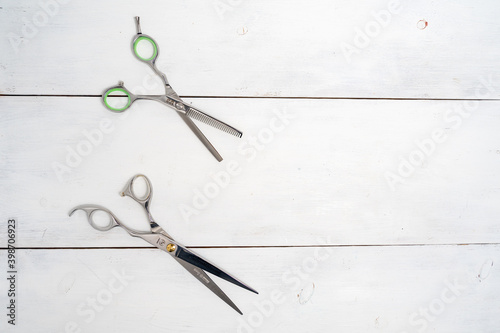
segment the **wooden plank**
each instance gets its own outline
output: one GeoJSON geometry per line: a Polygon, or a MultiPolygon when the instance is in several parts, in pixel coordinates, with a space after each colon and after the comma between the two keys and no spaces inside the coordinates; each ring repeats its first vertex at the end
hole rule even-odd
{"type": "MultiPolygon", "coordinates": [[[[497,314],[497,301],[500,296],[500,283],[497,264],[500,259],[499,245],[484,246],[431,246],[385,247],[229,249],[205,249],[197,251],[257,289],[261,294],[256,295],[217,279],[216,282],[242,310],[244,315],[240,316],[200,284],[163,252],[155,250],[19,250],[17,312],[18,317],[15,329],[10,328],[3,319],[0,325],[2,332],[73,332],[79,329],[83,332],[130,332],[135,331],[168,332],[322,332],[331,331],[354,332],[411,332],[426,331],[449,332],[494,332],[500,324],[497,314]]],[[[6,290],[7,279],[0,279],[1,290],[6,290]]],[[[0,261],[5,262],[5,249],[0,254],[0,261]]]]}
{"type": "MultiPolygon", "coordinates": [[[[0,94],[100,94],[106,88],[123,79],[130,88],[140,91],[146,86],[157,92],[161,92],[161,86],[153,87],[148,67],[136,60],[130,49],[130,42],[135,33],[133,16],[142,15],[143,32],[153,36],[162,48],[158,67],[165,71],[179,94],[193,96],[299,96],[401,98],[475,98],[474,92],[480,79],[498,74],[498,60],[500,53],[499,8],[494,0],[441,2],[431,1],[366,0],[353,2],[345,0],[324,0],[309,4],[297,0],[275,1],[234,1],[224,0],[179,2],[155,0],[115,2],[51,0],[36,2],[21,0],[4,2],[0,11],[0,28],[5,34],[0,40],[0,94]]],[[[497,91],[490,98],[500,97],[497,91]]]]}
{"type": "MultiPolygon", "coordinates": [[[[103,233],[90,229],[81,212],[70,219],[67,214],[72,207],[87,203],[100,204],[110,209],[132,227],[145,228],[146,222],[141,207],[128,198],[122,198],[117,194],[134,174],[144,173],[152,180],[155,189],[152,211],[158,222],[181,242],[196,246],[350,244],[404,244],[499,243],[500,190],[500,142],[498,102],[489,101],[477,102],[472,109],[463,102],[419,101],[219,99],[192,99],[193,105],[243,130],[244,136],[240,139],[207,127],[201,127],[226,159],[218,164],[174,113],[155,102],[139,102],[123,115],[107,112],[98,98],[2,97],[0,101],[2,134],[1,155],[2,220],[15,216],[19,222],[19,245],[26,247],[144,246],[144,242],[127,236],[122,230],[103,233]],[[441,137],[432,134],[442,128],[441,137]],[[397,181],[388,182],[388,175],[397,181]]],[[[4,239],[6,230],[0,229],[0,239],[4,239]]]]}

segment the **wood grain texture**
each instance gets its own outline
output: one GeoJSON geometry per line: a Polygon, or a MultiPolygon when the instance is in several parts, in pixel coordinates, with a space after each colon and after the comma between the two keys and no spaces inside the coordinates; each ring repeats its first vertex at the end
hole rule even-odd
{"type": "MultiPolygon", "coordinates": [[[[134,57],[130,49],[130,42],[135,33],[133,16],[142,16],[143,32],[154,37],[162,48],[158,67],[164,70],[178,93],[185,96],[301,96],[403,98],[473,98],[478,79],[498,72],[500,33],[497,19],[500,12],[495,0],[467,1],[409,1],[365,0],[354,3],[346,0],[317,1],[310,5],[298,0],[276,1],[172,1],[150,0],[138,2],[127,0],[119,3],[108,1],[68,1],[54,9],[44,9],[31,1],[5,1],[0,11],[0,29],[4,35],[0,40],[0,94],[98,94],[121,79],[130,86],[142,85],[148,68],[134,57]],[[422,19],[429,23],[422,31],[420,23],[422,19]]],[[[491,98],[500,97],[497,91],[491,98]]]]}
{"type": "MultiPolygon", "coordinates": [[[[17,219],[17,327],[0,320],[0,332],[395,332],[498,332],[500,236],[500,128],[499,22],[500,6],[494,1],[319,0],[312,2],[293,0],[130,1],[9,0],[0,2],[0,226],[0,268],[7,264],[7,218],[17,219]],[[88,202],[108,207],[129,226],[144,230],[148,225],[139,205],[117,194],[136,173],[146,173],[154,185],[153,216],[175,238],[260,291],[259,296],[215,279],[245,314],[241,317],[164,254],[118,229],[106,233],[91,229],[81,211],[68,218],[69,209],[88,202]],[[189,103],[245,132],[241,140],[200,124],[201,128],[225,159],[218,164],[173,111],[153,102],[140,101],[124,114],[108,113],[97,96],[120,80],[136,94],[163,94],[161,83],[131,52],[135,15],[142,17],[142,31],[155,38],[161,49],[158,65],[175,89],[189,103]]],[[[1,278],[0,293],[5,296],[9,280],[1,278]]],[[[7,298],[2,297],[0,306],[5,309],[7,298]]]]}
{"type": "MultiPolygon", "coordinates": [[[[302,332],[325,332],[333,329],[345,332],[417,332],[422,330],[442,332],[495,332],[499,324],[497,301],[500,296],[500,284],[497,263],[500,259],[500,249],[497,245],[480,246],[375,247],[280,249],[204,249],[198,251],[257,289],[261,294],[256,295],[217,279],[216,283],[220,285],[242,310],[244,315],[240,316],[200,284],[165,254],[157,250],[18,250],[20,275],[18,284],[23,288],[18,297],[19,325],[12,331],[1,321],[2,332],[65,332],[66,325],[71,321],[83,332],[107,331],[112,332],[302,332]],[[430,320],[420,313],[421,309],[427,311],[430,320]],[[123,277],[123,283],[115,277],[117,273],[123,277]],[[90,306],[93,298],[97,310],[90,306]]],[[[0,260],[5,261],[5,251],[0,251],[0,260]]],[[[2,290],[6,281],[1,279],[2,290]]]]}
{"type": "Polygon", "coordinates": [[[103,204],[130,225],[140,229],[147,226],[141,207],[128,198],[122,198],[117,194],[134,174],[145,173],[154,185],[153,214],[160,224],[188,246],[356,244],[395,244],[494,243],[499,241],[500,162],[498,102],[479,102],[476,110],[457,127],[458,121],[448,121],[462,102],[426,101],[382,101],[231,99],[192,99],[193,104],[244,131],[243,139],[238,139],[213,129],[202,127],[226,160],[218,164],[173,112],[154,102],[138,102],[123,116],[108,112],[97,98],[29,98],[5,97],[0,100],[3,126],[2,149],[2,213],[19,218],[19,246],[30,247],[142,246],[146,244],[119,231],[103,233],[91,229],[81,213],[69,218],[66,214],[72,207],[87,203],[103,204]],[[435,144],[434,150],[400,183],[394,184],[394,192],[386,179],[387,171],[397,175],[402,162],[414,160],[421,142],[432,140],[432,132],[443,128],[447,140],[435,144]],[[112,130],[101,135],[100,143],[91,144],[85,133],[96,136],[103,119],[108,119],[112,130]],[[237,165],[238,173],[225,177],[229,165],[237,165]],[[65,167],[67,171],[54,172],[54,162],[65,167]],[[81,152],[79,165],[70,151],[81,152]],[[287,126],[278,118],[288,114],[287,126]],[[187,218],[186,210],[194,213],[187,218]],[[221,177],[220,186],[215,179],[221,177]]]}

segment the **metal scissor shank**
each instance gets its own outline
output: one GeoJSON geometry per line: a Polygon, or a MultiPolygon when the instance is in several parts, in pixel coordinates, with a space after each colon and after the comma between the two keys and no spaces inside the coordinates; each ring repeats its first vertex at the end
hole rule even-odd
{"type": "Polygon", "coordinates": [[[107,231],[115,227],[121,227],[132,236],[141,238],[152,245],[169,254],[191,274],[209,289],[240,314],[242,313],[226,294],[222,291],[206,272],[210,273],[247,290],[258,294],[258,292],[244,283],[233,277],[205,259],[185,247],[174,239],[156,223],[150,212],[150,207],[153,191],[151,181],[144,175],[138,174],[129,181],[121,193],[122,196],[127,196],[131,198],[141,205],[145,211],[150,225],[150,231],[139,231],[128,227],[119,220],[111,211],[104,207],[97,205],[89,204],[77,206],[70,211],[70,217],[76,210],[82,210],[86,213],[88,221],[92,227],[100,231],[107,231]],[[143,197],[139,197],[134,193],[133,184],[139,178],[143,178],[146,184],[146,192],[143,197]],[[94,214],[100,211],[108,215],[110,221],[105,225],[99,225],[94,219],[94,214]]]}
{"type": "Polygon", "coordinates": [[[134,54],[139,60],[148,64],[156,75],[160,77],[163,83],[165,91],[165,95],[135,95],[125,88],[123,82],[120,81],[118,85],[109,88],[104,91],[102,98],[105,106],[110,110],[114,112],[122,112],[128,109],[136,100],[152,100],[157,101],[175,110],[180,116],[185,123],[219,162],[222,161],[222,157],[193,121],[192,119],[200,121],[227,133],[242,138],[242,132],[231,126],[219,120],[184,102],[173,89],[169,83],[166,75],[157,68],[156,64],[159,54],[159,47],[155,40],[151,37],[142,33],[140,25],[140,18],[135,16],[137,32],[132,41],[132,50],[134,54]],[[149,42],[153,48],[152,56],[148,57],[142,57],[138,50],[138,44],[143,41],[149,42]],[[127,102],[124,106],[114,107],[108,102],[108,98],[115,96],[118,94],[124,94],[117,97],[127,97],[127,102]]]}

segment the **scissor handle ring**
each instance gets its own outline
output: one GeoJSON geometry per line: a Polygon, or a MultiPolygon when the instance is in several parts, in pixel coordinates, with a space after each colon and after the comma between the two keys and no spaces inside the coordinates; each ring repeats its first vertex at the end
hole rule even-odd
{"type": "Polygon", "coordinates": [[[152,185],[148,177],[142,174],[137,174],[131,179],[124,189],[121,194],[123,196],[128,196],[135,200],[136,201],[144,205],[148,205],[150,200],[151,200],[153,192],[152,185]],[[135,193],[133,183],[139,178],[143,178],[146,184],[146,192],[143,196],[139,196],[135,193]]]}
{"type": "Polygon", "coordinates": [[[110,110],[116,112],[122,112],[129,108],[132,102],[132,94],[126,89],[120,86],[116,86],[118,87],[114,87],[110,88],[102,95],[103,101],[106,107],[110,110]],[[107,100],[109,95],[113,93],[114,92],[120,92],[125,94],[128,99],[127,104],[124,106],[120,108],[116,108],[110,105],[107,100]]]}
{"type": "Polygon", "coordinates": [[[154,40],[154,39],[146,35],[141,34],[137,36],[136,36],[133,41],[133,50],[136,57],[140,60],[148,63],[153,62],[155,61],[158,56],[159,50],[157,44],[154,40]],[[152,44],[153,48],[153,53],[150,58],[145,58],[141,56],[138,52],[137,47],[140,41],[146,41],[152,44]]]}
{"type": "Polygon", "coordinates": [[[86,213],[89,224],[95,229],[101,231],[107,231],[117,226],[121,226],[121,224],[113,213],[104,207],[96,205],[83,205],[75,207],[70,213],[70,217],[76,210],[82,210],[86,213]],[[94,214],[99,211],[104,212],[108,216],[109,220],[107,224],[103,226],[98,225],[94,220],[94,214]]]}
{"type": "Polygon", "coordinates": [[[117,226],[118,225],[115,220],[113,216],[111,215],[109,211],[104,210],[100,209],[96,209],[96,210],[91,211],[88,217],[89,222],[92,227],[100,231],[107,231],[117,226]],[[107,214],[109,219],[107,224],[104,226],[99,226],[94,220],[94,214],[100,211],[104,212],[107,214]]]}

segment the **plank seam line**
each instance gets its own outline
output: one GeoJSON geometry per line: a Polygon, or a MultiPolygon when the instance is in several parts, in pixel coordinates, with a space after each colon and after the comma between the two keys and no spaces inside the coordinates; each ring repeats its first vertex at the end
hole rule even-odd
{"type": "MultiPolygon", "coordinates": [[[[358,247],[414,247],[435,246],[433,247],[442,246],[493,246],[500,245],[500,243],[442,243],[440,244],[363,244],[349,245],[345,244],[329,245],[272,245],[254,246],[250,245],[246,246],[186,246],[187,248],[194,249],[242,249],[253,248],[257,249],[268,248],[335,248],[358,247]]],[[[128,249],[141,250],[156,249],[156,247],[151,247],[139,246],[137,247],[17,247],[16,250],[95,250],[106,250],[110,249],[117,250],[130,250],[128,249]]],[[[8,250],[4,247],[1,247],[0,250],[8,250]]]]}
{"type": "MultiPolygon", "coordinates": [[[[290,96],[195,96],[185,95],[180,98],[204,99],[271,99],[284,100],[288,99],[295,100],[379,100],[412,101],[500,101],[500,99],[454,98],[422,98],[414,97],[416,98],[408,97],[337,97],[315,96],[296,96],[298,97],[290,96]]],[[[66,98],[66,97],[89,98],[101,98],[101,95],[80,95],[46,94],[0,94],[0,97],[61,97],[66,98]]],[[[110,95],[110,97],[121,97],[123,96],[118,96],[110,95]]]]}

